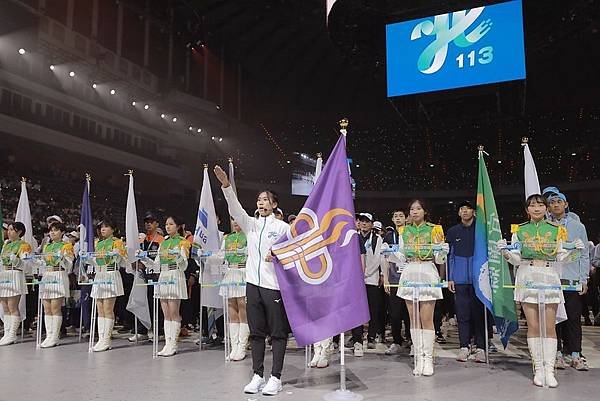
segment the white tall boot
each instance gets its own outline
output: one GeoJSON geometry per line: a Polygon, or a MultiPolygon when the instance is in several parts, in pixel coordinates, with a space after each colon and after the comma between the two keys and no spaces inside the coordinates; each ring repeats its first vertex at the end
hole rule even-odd
{"type": "Polygon", "coordinates": [[[93,351],[96,352],[100,352],[101,349],[103,345],[104,334],[105,332],[105,318],[101,317],[97,317],[97,331],[98,339],[97,343],[93,346],[93,351]]]}
{"type": "Polygon", "coordinates": [[[332,338],[328,338],[326,339],[321,341],[320,344],[321,348],[320,357],[316,365],[317,368],[325,368],[329,366],[329,362],[330,348],[332,342],[332,338]]]}
{"type": "Polygon", "coordinates": [[[556,357],[557,347],[557,339],[553,338],[545,338],[542,342],[544,349],[544,371],[547,385],[551,388],[554,388],[558,386],[558,383],[555,377],[555,372],[554,370],[556,357]]]}
{"type": "Polygon", "coordinates": [[[313,350],[314,354],[312,359],[309,363],[309,367],[314,368],[312,367],[316,367],[319,360],[321,356],[322,347],[321,346],[321,342],[318,342],[313,344],[313,350]]]}
{"type": "Polygon", "coordinates": [[[170,326],[171,321],[164,320],[164,332],[165,344],[163,348],[156,354],[159,356],[165,356],[165,354],[168,350],[169,341],[171,328],[171,324],[170,326]]]}
{"type": "Polygon", "coordinates": [[[53,333],[52,335],[53,329],[53,316],[51,315],[45,314],[44,317],[44,322],[46,330],[46,336],[44,340],[39,347],[43,348],[47,348],[51,347],[52,339],[53,333]]]}
{"type": "Polygon", "coordinates": [[[98,347],[94,347],[94,352],[101,352],[109,350],[111,348],[112,338],[112,331],[114,324],[114,319],[104,318],[104,326],[102,336],[100,337],[97,345],[98,347]]]}
{"type": "Polygon", "coordinates": [[[59,345],[60,328],[61,328],[63,318],[62,315],[58,315],[60,316],[52,316],[52,332],[51,341],[48,345],[48,347],[53,347],[59,345]]]}
{"type": "Polygon", "coordinates": [[[422,330],[422,335],[423,341],[422,345],[423,351],[423,370],[422,374],[425,376],[432,376],[434,372],[433,361],[433,353],[435,341],[435,331],[431,330],[422,330]]]}
{"type": "Polygon", "coordinates": [[[180,321],[170,321],[169,324],[170,328],[169,329],[169,333],[168,338],[166,335],[167,342],[166,346],[167,350],[163,354],[162,356],[167,357],[173,356],[177,353],[178,347],[177,343],[181,325],[180,321]]]}
{"type": "Polygon", "coordinates": [[[238,353],[239,340],[240,324],[238,323],[230,323],[229,326],[230,351],[229,358],[230,361],[235,361],[238,353]]]}
{"type": "Polygon", "coordinates": [[[8,345],[13,343],[15,341],[15,337],[12,333],[12,329],[13,317],[12,315],[5,314],[4,317],[4,334],[2,338],[1,340],[0,338],[0,346],[8,345]]]}
{"type": "Polygon", "coordinates": [[[415,365],[413,371],[413,375],[421,375],[423,372],[423,346],[421,334],[422,330],[420,329],[410,329],[413,346],[414,357],[415,361],[415,365]]]}
{"type": "MultiPolygon", "coordinates": [[[[533,337],[531,338],[527,338],[528,345],[532,360],[533,365],[534,375],[533,381],[536,386],[542,387],[544,382],[544,376],[543,361],[541,351],[542,343],[541,338],[537,337],[533,337]]],[[[555,357],[555,352],[553,354],[555,357]]]]}
{"type": "Polygon", "coordinates": [[[240,323],[239,333],[238,352],[235,359],[236,361],[240,361],[246,358],[246,352],[248,344],[249,336],[250,332],[249,331],[249,327],[247,323],[240,323]]]}

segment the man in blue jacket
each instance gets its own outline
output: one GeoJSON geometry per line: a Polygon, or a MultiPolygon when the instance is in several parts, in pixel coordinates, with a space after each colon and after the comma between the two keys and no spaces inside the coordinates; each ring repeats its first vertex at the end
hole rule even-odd
{"type": "Polygon", "coordinates": [[[457,318],[460,348],[457,360],[463,362],[467,361],[471,353],[469,345],[472,336],[474,336],[476,348],[473,352],[473,359],[479,363],[485,363],[486,359],[485,352],[485,329],[484,306],[477,297],[473,285],[473,264],[475,229],[475,209],[469,201],[465,201],[459,204],[458,214],[460,218],[460,223],[450,228],[447,233],[447,241],[450,247],[448,259],[449,290],[455,293],[455,311],[457,318]]]}
{"type": "Polygon", "coordinates": [[[582,331],[581,323],[582,309],[583,304],[582,297],[586,294],[590,263],[589,258],[589,244],[585,227],[580,221],[578,216],[568,210],[568,204],[566,196],[555,187],[548,187],[542,192],[548,199],[549,220],[564,226],[567,230],[569,243],[578,239],[583,242],[585,247],[577,260],[564,263],[561,270],[561,280],[563,284],[570,283],[579,283],[582,287],[582,291],[563,291],[567,320],[557,325],[557,332],[559,349],[557,354],[556,369],[565,369],[565,359],[569,360],[571,366],[579,371],[587,371],[588,367],[585,359],[581,357],[582,331]]]}

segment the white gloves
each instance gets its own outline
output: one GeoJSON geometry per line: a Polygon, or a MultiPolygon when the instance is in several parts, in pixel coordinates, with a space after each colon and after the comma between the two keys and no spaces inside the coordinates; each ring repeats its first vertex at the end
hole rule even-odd
{"type": "Polygon", "coordinates": [[[504,239],[500,239],[497,243],[497,248],[502,254],[505,259],[511,264],[517,266],[521,263],[521,254],[519,249],[511,250],[508,249],[508,242],[504,239]]]}
{"type": "Polygon", "coordinates": [[[434,262],[437,264],[444,264],[446,261],[447,254],[449,253],[449,244],[447,243],[438,243],[436,244],[432,244],[434,257],[434,262]]]}

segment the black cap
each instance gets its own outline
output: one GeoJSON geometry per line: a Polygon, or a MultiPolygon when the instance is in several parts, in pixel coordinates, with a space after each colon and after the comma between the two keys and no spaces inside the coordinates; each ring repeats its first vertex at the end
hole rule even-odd
{"type": "Polygon", "coordinates": [[[465,206],[473,210],[475,210],[475,208],[471,202],[467,200],[464,200],[458,204],[458,209],[465,206]]]}
{"type": "Polygon", "coordinates": [[[144,217],[144,222],[147,221],[158,221],[158,220],[154,214],[150,212],[147,212],[144,217]]]}

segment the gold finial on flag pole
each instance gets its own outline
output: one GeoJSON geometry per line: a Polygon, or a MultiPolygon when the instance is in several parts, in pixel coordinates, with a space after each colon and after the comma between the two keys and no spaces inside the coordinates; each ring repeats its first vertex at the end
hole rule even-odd
{"type": "Polygon", "coordinates": [[[482,145],[478,145],[478,151],[483,152],[484,150],[484,146],[482,145]]]}
{"type": "Polygon", "coordinates": [[[522,145],[528,144],[529,140],[529,138],[527,137],[522,137],[521,144],[522,142],[522,145]]]}
{"type": "Polygon", "coordinates": [[[322,158],[322,153],[319,152],[316,154],[317,158],[322,158]]]}
{"type": "Polygon", "coordinates": [[[130,169],[129,168],[128,173],[124,174],[124,176],[133,176],[134,170],[130,169]]]}
{"type": "Polygon", "coordinates": [[[344,118],[339,121],[340,128],[344,130],[347,129],[348,123],[349,125],[349,120],[346,118],[344,118]]]}
{"type": "Polygon", "coordinates": [[[204,169],[208,169],[208,164],[204,164],[204,169]]]}
{"type": "Polygon", "coordinates": [[[85,173],[85,177],[86,181],[90,182],[91,180],[91,174],[89,173],[85,173]]]}
{"type": "Polygon", "coordinates": [[[21,178],[21,182],[22,182],[26,183],[27,181],[26,177],[22,176],[21,178]]]}
{"type": "Polygon", "coordinates": [[[229,163],[233,163],[233,158],[231,157],[229,157],[228,160],[229,163]]]}

